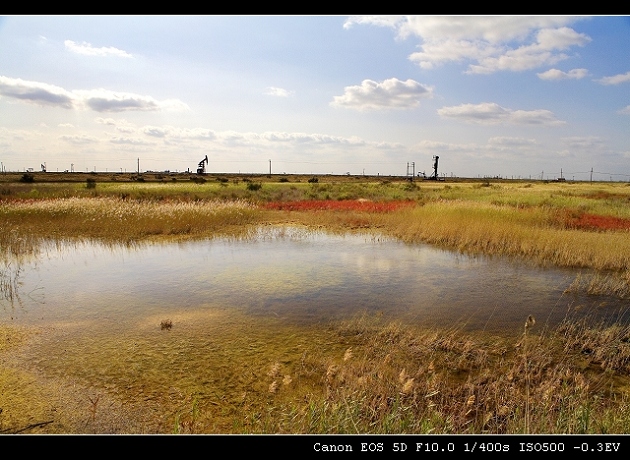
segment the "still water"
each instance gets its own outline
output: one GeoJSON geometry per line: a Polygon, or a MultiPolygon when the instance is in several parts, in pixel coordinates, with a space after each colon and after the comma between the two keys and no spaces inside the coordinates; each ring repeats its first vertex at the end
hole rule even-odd
{"type": "Polygon", "coordinates": [[[86,321],[115,321],[119,324],[144,315],[160,315],[167,318],[176,312],[200,312],[220,308],[238,309],[250,315],[272,315],[282,320],[306,323],[333,321],[363,314],[378,315],[411,324],[504,332],[521,330],[528,315],[534,315],[538,324],[553,326],[568,315],[585,314],[619,318],[619,304],[599,297],[579,297],[562,294],[578,273],[570,270],[543,269],[496,258],[466,256],[424,245],[410,245],[369,235],[336,235],[293,228],[261,228],[251,237],[239,239],[216,239],[183,243],[147,244],[130,247],[83,243],[59,244],[43,247],[37,257],[20,265],[19,286],[11,299],[1,298],[0,319],[16,323],[35,324],[86,321]]]}

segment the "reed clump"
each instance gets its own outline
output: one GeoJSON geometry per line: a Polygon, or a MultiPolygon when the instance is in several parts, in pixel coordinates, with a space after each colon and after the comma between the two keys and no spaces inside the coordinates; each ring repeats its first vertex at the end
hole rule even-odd
{"type": "Polygon", "coordinates": [[[591,329],[587,326],[568,323],[549,336],[536,335],[533,318],[527,320],[524,336],[514,342],[471,337],[454,330],[445,332],[413,332],[394,325],[376,329],[351,327],[351,332],[358,341],[341,355],[323,362],[304,361],[303,372],[319,373],[323,392],[308,394],[303,402],[299,397],[289,401],[279,398],[246,431],[257,433],[309,433],[450,434],[483,433],[505,434],[552,433],[626,433],[630,425],[626,418],[630,413],[630,399],[619,379],[627,374],[627,352],[624,347],[628,330],[591,329]],[[605,372],[591,372],[601,362],[607,362],[605,372]],[[584,347],[596,349],[585,360],[584,347]]]}

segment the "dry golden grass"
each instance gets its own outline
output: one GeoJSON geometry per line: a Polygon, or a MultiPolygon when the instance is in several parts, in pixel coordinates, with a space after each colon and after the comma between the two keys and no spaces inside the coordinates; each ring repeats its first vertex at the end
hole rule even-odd
{"type": "Polygon", "coordinates": [[[591,232],[556,228],[549,224],[550,216],[545,209],[523,210],[486,204],[476,204],[449,201],[425,204],[410,211],[380,216],[380,224],[385,232],[408,242],[427,242],[467,252],[518,257],[543,264],[567,267],[586,267],[601,270],[615,270],[622,271],[630,269],[630,240],[628,232],[591,232]]]}
{"type": "Polygon", "coordinates": [[[212,235],[219,232],[228,233],[255,221],[257,211],[254,206],[244,201],[210,202],[131,201],[118,198],[70,198],[45,200],[13,201],[0,204],[0,213],[3,217],[6,238],[19,233],[19,238],[12,238],[12,244],[19,244],[24,236],[55,239],[80,238],[120,241],[127,241],[159,237],[174,237],[192,235],[199,237],[212,235]]]}

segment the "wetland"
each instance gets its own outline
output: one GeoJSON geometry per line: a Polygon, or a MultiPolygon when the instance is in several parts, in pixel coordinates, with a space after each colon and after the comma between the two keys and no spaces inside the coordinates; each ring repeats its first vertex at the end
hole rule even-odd
{"type": "Polygon", "coordinates": [[[96,176],[94,183],[38,177],[26,184],[17,177],[0,181],[1,248],[0,370],[0,433],[628,433],[630,349],[628,325],[630,188],[625,184],[460,181],[446,184],[382,178],[328,177],[205,177],[203,181],[146,176],[144,181],[96,176]]]}

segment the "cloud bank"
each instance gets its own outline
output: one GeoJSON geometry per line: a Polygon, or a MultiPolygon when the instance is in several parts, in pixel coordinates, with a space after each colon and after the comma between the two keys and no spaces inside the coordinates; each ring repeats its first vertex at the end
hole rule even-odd
{"type": "Polygon", "coordinates": [[[469,64],[465,73],[476,74],[488,74],[500,71],[521,71],[554,64],[569,57],[563,52],[577,46],[584,46],[592,40],[587,34],[579,33],[566,26],[584,18],[576,17],[531,17],[527,16],[481,17],[475,16],[467,17],[395,16],[391,17],[373,16],[349,18],[344,25],[347,30],[356,24],[388,27],[395,30],[399,39],[414,37],[421,39],[420,51],[410,54],[409,59],[424,69],[431,69],[450,62],[465,62],[469,64]]]}
{"type": "Polygon", "coordinates": [[[495,103],[482,103],[480,104],[463,104],[458,106],[444,107],[438,110],[438,114],[443,118],[452,119],[468,123],[491,125],[502,124],[531,125],[541,125],[554,126],[566,123],[556,119],[555,115],[550,111],[546,110],[514,110],[502,107],[495,103]]]}
{"type": "Polygon", "coordinates": [[[88,108],[98,112],[149,111],[174,110],[188,110],[188,105],[176,99],[159,101],[149,96],[140,95],[131,93],[110,91],[104,89],[68,91],[60,87],[44,83],[0,76],[0,95],[41,105],[72,109],[88,108]]]}
{"type": "Polygon", "coordinates": [[[579,68],[581,69],[573,69],[567,72],[562,71],[557,69],[551,69],[545,72],[537,73],[538,77],[543,80],[555,80],[578,79],[582,79],[588,75],[588,71],[585,69],[579,68]]]}
{"type": "Polygon", "coordinates": [[[84,42],[79,44],[71,40],[65,40],[64,44],[67,49],[72,52],[78,54],[90,56],[113,56],[127,58],[132,58],[132,55],[122,50],[112,47],[105,47],[95,48],[90,43],[84,42]]]}
{"type": "Polygon", "coordinates": [[[619,74],[614,76],[606,77],[601,78],[598,82],[604,85],[615,85],[623,83],[630,82],[630,71],[629,71],[624,74],[619,74]]]}
{"type": "Polygon", "coordinates": [[[76,98],[74,94],[60,87],[44,83],[28,81],[2,76],[0,76],[0,95],[42,105],[59,107],[67,109],[73,108],[76,98]]]}

